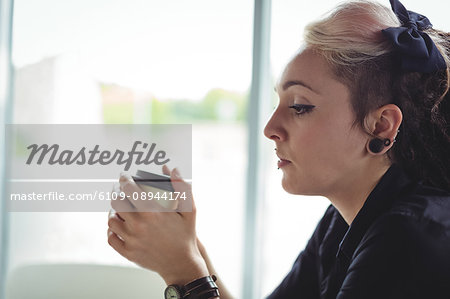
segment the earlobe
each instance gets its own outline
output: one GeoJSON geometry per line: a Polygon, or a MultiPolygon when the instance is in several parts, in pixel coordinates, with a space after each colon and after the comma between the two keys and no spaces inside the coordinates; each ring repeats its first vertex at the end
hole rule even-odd
{"type": "Polygon", "coordinates": [[[383,150],[384,148],[389,146],[391,143],[390,139],[387,138],[383,139],[377,138],[373,138],[368,142],[368,146],[367,146],[369,153],[376,154],[380,154],[383,150]]]}

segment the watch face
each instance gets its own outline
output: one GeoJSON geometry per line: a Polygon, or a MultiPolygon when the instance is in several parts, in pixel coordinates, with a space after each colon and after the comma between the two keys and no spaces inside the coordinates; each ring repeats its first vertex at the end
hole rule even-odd
{"type": "Polygon", "coordinates": [[[165,299],[180,299],[182,298],[179,290],[174,286],[170,285],[165,290],[165,299]]]}

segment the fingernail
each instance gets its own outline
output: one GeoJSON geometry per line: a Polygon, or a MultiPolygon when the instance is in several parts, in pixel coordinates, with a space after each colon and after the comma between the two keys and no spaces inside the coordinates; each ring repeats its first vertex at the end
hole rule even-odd
{"type": "Polygon", "coordinates": [[[130,175],[128,173],[124,172],[123,173],[122,172],[119,180],[119,183],[121,183],[129,181],[132,179],[130,175]]]}

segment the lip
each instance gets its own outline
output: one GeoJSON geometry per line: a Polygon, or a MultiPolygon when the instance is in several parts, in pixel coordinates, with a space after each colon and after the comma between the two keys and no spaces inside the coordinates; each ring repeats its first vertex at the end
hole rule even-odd
{"type": "Polygon", "coordinates": [[[281,168],[291,163],[290,161],[286,160],[278,160],[278,163],[277,164],[278,168],[281,168]]]}
{"type": "Polygon", "coordinates": [[[277,155],[279,159],[277,164],[278,168],[281,168],[291,163],[291,161],[281,158],[277,153],[277,155]]]}

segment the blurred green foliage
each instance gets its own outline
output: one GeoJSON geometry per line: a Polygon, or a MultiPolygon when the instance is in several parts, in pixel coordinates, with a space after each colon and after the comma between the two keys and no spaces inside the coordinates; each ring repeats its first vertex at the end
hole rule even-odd
{"type": "MultiPolygon", "coordinates": [[[[139,109],[145,109],[148,113],[146,123],[196,123],[216,121],[229,122],[243,122],[246,118],[246,106],[248,97],[248,93],[239,93],[216,88],[209,91],[200,101],[196,101],[185,99],[179,99],[159,100],[155,98],[149,98],[144,104],[140,104],[139,109]]],[[[134,104],[133,100],[128,99],[121,101],[103,101],[103,119],[105,124],[122,123],[120,124],[133,123],[134,104]]],[[[103,84],[102,91],[108,91],[108,86],[103,84]]]]}
{"type": "Polygon", "coordinates": [[[129,102],[120,102],[116,103],[103,103],[103,119],[105,124],[126,124],[133,123],[133,103],[129,102]]]}

